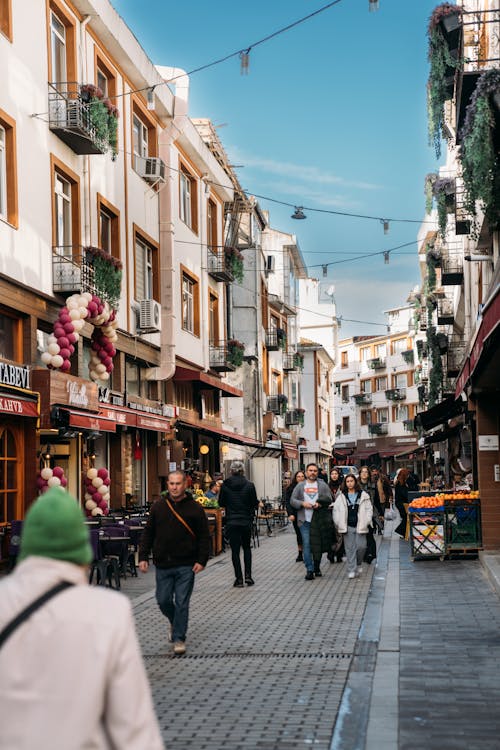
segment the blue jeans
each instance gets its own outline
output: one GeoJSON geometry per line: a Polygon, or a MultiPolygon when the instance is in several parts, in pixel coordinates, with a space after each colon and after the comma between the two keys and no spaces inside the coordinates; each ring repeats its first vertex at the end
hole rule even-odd
{"type": "Polygon", "coordinates": [[[311,522],[304,521],[300,527],[301,537],[302,535],[303,556],[305,567],[308,572],[314,572],[314,564],[311,552],[310,539],[310,532],[311,522]]]}
{"type": "Polygon", "coordinates": [[[193,589],[195,576],[190,565],[162,569],[156,567],[156,597],[160,610],[168,619],[172,626],[172,642],[185,641],[188,624],[190,599],[193,589]]]}

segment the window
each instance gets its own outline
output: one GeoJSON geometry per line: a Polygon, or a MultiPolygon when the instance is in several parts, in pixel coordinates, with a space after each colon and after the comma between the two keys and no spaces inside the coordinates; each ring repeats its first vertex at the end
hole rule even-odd
{"type": "Polygon", "coordinates": [[[12,42],[12,21],[11,0],[0,0],[0,31],[12,42]]]}
{"type": "Polygon", "coordinates": [[[405,373],[401,373],[393,376],[393,384],[395,388],[406,388],[407,384],[407,374],[405,373]]]}
{"type": "Polygon", "coordinates": [[[407,405],[399,405],[394,407],[393,416],[394,421],[403,421],[409,419],[409,409],[407,405]]]}
{"type": "Polygon", "coordinates": [[[23,459],[22,428],[16,427],[9,428],[1,427],[0,432],[0,522],[4,523],[20,517],[20,502],[22,494],[21,475],[21,468],[23,459]]]}
{"type": "Polygon", "coordinates": [[[159,300],[159,283],[158,252],[158,245],[153,239],[148,237],[134,225],[135,272],[135,299],[139,301],[147,299],[159,300]]]}
{"type": "Polygon", "coordinates": [[[21,361],[21,342],[20,338],[22,330],[20,320],[0,310],[0,358],[14,361],[21,361]]]}
{"type": "Polygon", "coordinates": [[[175,402],[178,407],[189,410],[194,410],[193,390],[191,384],[192,383],[175,382],[175,402]]]}
{"type": "Polygon", "coordinates": [[[369,425],[372,423],[372,415],[371,411],[367,410],[363,410],[360,414],[360,421],[362,426],[369,425]]]}
{"type": "Polygon", "coordinates": [[[51,159],[53,171],[53,245],[59,254],[70,258],[74,254],[78,255],[80,251],[79,183],[76,175],[52,155],[51,159]]]}
{"type": "Polygon", "coordinates": [[[387,351],[387,347],[386,343],[384,343],[376,345],[375,350],[375,356],[381,358],[382,358],[386,357],[387,351]]]}
{"type": "Polygon", "coordinates": [[[271,314],[270,321],[270,330],[272,331],[276,331],[279,327],[279,320],[276,316],[272,315],[271,314]]]}
{"type": "Polygon", "coordinates": [[[119,212],[98,193],[97,199],[99,247],[106,252],[115,258],[120,259],[119,215],[119,212]]]}
{"type": "Polygon", "coordinates": [[[219,322],[218,299],[217,295],[209,292],[209,342],[216,346],[219,342],[219,322]]]}
{"type": "Polygon", "coordinates": [[[343,403],[348,403],[349,401],[349,386],[347,385],[343,385],[341,390],[342,400],[343,403]]]}
{"type": "Polygon", "coordinates": [[[63,83],[67,81],[67,77],[66,73],[67,69],[66,38],[66,27],[52,10],[50,16],[51,57],[52,67],[52,83],[63,83]]]}
{"type": "Polygon", "coordinates": [[[369,358],[370,360],[370,347],[362,347],[360,350],[360,361],[362,362],[366,362],[369,358]]]}
{"type": "Polygon", "coordinates": [[[375,390],[378,391],[385,391],[387,388],[387,376],[380,376],[382,377],[377,377],[375,380],[375,390]]]}
{"type": "Polygon", "coordinates": [[[388,409],[386,408],[376,409],[376,421],[379,423],[387,423],[389,420],[389,416],[388,409]]]}
{"type": "Polygon", "coordinates": [[[116,76],[109,65],[102,58],[99,54],[96,54],[95,61],[95,66],[96,76],[95,80],[96,84],[101,90],[103,92],[104,96],[113,100],[116,95],[116,76]]]}
{"type": "Polygon", "coordinates": [[[366,379],[368,380],[361,381],[360,385],[361,391],[361,393],[365,393],[368,394],[372,393],[372,380],[370,379],[366,379]]]}
{"type": "Polygon", "coordinates": [[[348,352],[346,351],[342,351],[341,354],[341,367],[343,368],[347,368],[349,364],[348,359],[348,352]]]}
{"type": "Polygon", "coordinates": [[[345,434],[349,434],[350,430],[350,418],[348,417],[342,417],[342,433],[345,434]]]}
{"type": "Polygon", "coordinates": [[[132,131],[132,163],[133,169],[141,175],[145,173],[145,159],[148,157],[155,157],[157,154],[157,135],[155,122],[148,115],[147,111],[137,98],[133,98],[132,131]]]}
{"type": "Polygon", "coordinates": [[[135,157],[147,157],[149,153],[149,135],[148,128],[137,115],[133,115],[133,152],[135,157]]]}
{"type": "Polygon", "coordinates": [[[207,243],[212,252],[217,253],[218,247],[218,240],[217,209],[217,205],[213,200],[209,199],[207,203],[207,243]]]}
{"type": "Polygon", "coordinates": [[[179,215],[181,220],[197,234],[197,182],[195,178],[181,161],[179,175],[179,215]]]}
{"type": "Polygon", "coordinates": [[[407,342],[406,338],[402,338],[400,339],[394,340],[392,343],[392,352],[393,354],[397,354],[407,350],[407,342]]]}
{"type": "Polygon", "coordinates": [[[199,337],[200,333],[199,295],[199,282],[197,278],[184,269],[182,272],[182,286],[181,290],[182,298],[181,303],[182,307],[181,318],[182,329],[199,337]]]}
{"type": "Polygon", "coordinates": [[[271,374],[271,388],[270,395],[278,395],[282,393],[281,375],[277,372],[273,371],[271,374]]]}
{"type": "Polygon", "coordinates": [[[0,219],[6,221],[17,228],[18,224],[17,205],[17,176],[16,153],[16,138],[15,121],[0,109],[0,219]]]}
{"type": "Polygon", "coordinates": [[[67,84],[78,80],[76,60],[75,19],[68,11],[64,3],[59,0],[50,0],[50,16],[49,21],[50,31],[49,80],[59,90],[66,94],[67,84]]]}

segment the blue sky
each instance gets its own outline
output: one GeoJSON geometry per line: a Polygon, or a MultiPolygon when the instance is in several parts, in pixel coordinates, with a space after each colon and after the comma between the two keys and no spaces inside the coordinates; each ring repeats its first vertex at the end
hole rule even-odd
{"type": "MultiPolygon", "coordinates": [[[[380,11],[368,13],[368,0],[342,0],[336,6],[251,51],[249,75],[241,75],[237,57],[191,77],[190,116],[211,118],[233,163],[242,166],[236,170],[246,191],[299,205],[375,216],[422,220],[424,215],[423,177],[438,166],[427,141],[426,84],[428,70],[426,24],[437,0],[380,0],[380,11]]],[[[328,280],[336,287],[337,314],[343,317],[341,336],[382,333],[381,326],[351,323],[347,319],[385,323],[384,310],[402,303],[419,278],[415,244],[391,255],[390,264],[384,264],[382,256],[354,261],[355,255],[386,250],[416,239],[419,223],[392,223],[386,236],[380,222],[308,212],[305,222],[290,219],[291,209],[261,200],[262,207],[270,210],[272,226],[296,234],[311,276],[323,278],[321,264],[336,262],[328,267],[328,280]]],[[[232,0],[169,2],[162,0],[111,0],[155,64],[176,66],[188,71],[250,44],[326,4],[320,0],[255,0],[251,3],[236,3],[232,0]]]]}

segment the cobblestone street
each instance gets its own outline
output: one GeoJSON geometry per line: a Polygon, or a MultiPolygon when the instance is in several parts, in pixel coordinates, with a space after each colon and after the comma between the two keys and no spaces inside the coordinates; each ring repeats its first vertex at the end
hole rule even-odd
{"type": "Polygon", "coordinates": [[[187,655],[174,658],[167,640],[167,626],[154,601],[154,574],[125,581],[124,591],[133,599],[139,635],[167,750],[251,750],[293,750],[312,746],[320,750],[437,749],[491,750],[498,747],[500,683],[497,670],[500,653],[500,603],[478,560],[409,561],[407,544],[387,535],[379,548],[378,564],[367,568],[360,579],[348,581],[344,564],[323,563],[323,577],[312,582],[304,581],[304,566],[295,563],[294,537],[288,530],[262,542],[254,552],[255,588],[234,589],[230,554],[213,559],[197,580],[192,602],[187,655]]]}

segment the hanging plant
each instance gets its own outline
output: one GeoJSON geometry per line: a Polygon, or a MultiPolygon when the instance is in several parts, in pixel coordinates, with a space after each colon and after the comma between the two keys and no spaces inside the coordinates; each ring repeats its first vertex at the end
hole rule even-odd
{"type": "Polygon", "coordinates": [[[478,80],[475,90],[467,107],[465,119],[461,132],[461,156],[465,194],[465,207],[474,217],[476,213],[476,202],[480,203],[491,225],[496,226],[500,218],[500,156],[495,147],[495,128],[500,126],[495,120],[494,102],[500,94],[500,69],[491,69],[483,73],[478,80]]]}
{"type": "Polygon", "coordinates": [[[295,353],[294,356],[293,362],[295,367],[300,370],[302,371],[304,366],[304,356],[300,353],[295,353]]]}
{"type": "Polygon", "coordinates": [[[228,361],[232,366],[237,367],[241,366],[243,360],[245,347],[243,343],[235,339],[230,339],[227,344],[227,355],[228,361]]]}
{"type": "Polygon", "coordinates": [[[285,329],[280,328],[276,328],[276,333],[278,345],[281,349],[285,349],[286,345],[287,337],[285,329]]]}
{"type": "Polygon", "coordinates": [[[117,154],[117,125],[119,113],[117,107],[113,105],[109,99],[104,97],[103,91],[98,87],[91,84],[85,84],[80,87],[80,98],[86,105],[90,127],[95,131],[95,140],[100,143],[105,151],[109,146],[112,153],[112,157],[115,158],[117,154]]]}
{"type": "Polygon", "coordinates": [[[122,268],[122,263],[108,253],[99,248],[91,247],[85,248],[86,259],[93,268],[93,276],[96,293],[100,298],[108,302],[111,308],[117,310],[121,294],[122,268]]]}
{"type": "Polygon", "coordinates": [[[235,279],[238,283],[242,282],[244,273],[243,256],[241,252],[236,247],[227,247],[224,249],[226,266],[235,279]]]}
{"type": "Polygon", "coordinates": [[[454,209],[455,183],[454,178],[439,178],[434,181],[432,189],[433,195],[436,201],[438,220],[439,234],[444,238],[446,234],[447,222],[449,212],[454,209]]]}
{"type": "Polygon", "coordinates": [[[280,408],[280,414],[283,415],[286,413],[288,404],[288,398],[287,396],[283,394],[279,394],[278,397],[278,401],[280,408]]]}
{"type": "Polygon", "coordinates": [[[443,129],[444,123],[444,103],[453,96],[453,82],[455,70],[459,65],[458,55],[453,55],[450,51],[441,26],[441,20],[448,16],[461,14],[461,9],[457,6],[447,3],[443,3],[435,8],[430,18],[428,28],[428,58],[430,65],[427,93],[429,143],[434,146],[437,159],[441,154],[441,139],[444,133],[443,129]]]}
{"type": "Polygon", "coordinates": [[[433,205],[433,186],[439,176],[435,173],[430,173],[426,175],[424,185],[425,201],[426,213],[429,214],[431,213],[433,205]]]}

